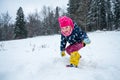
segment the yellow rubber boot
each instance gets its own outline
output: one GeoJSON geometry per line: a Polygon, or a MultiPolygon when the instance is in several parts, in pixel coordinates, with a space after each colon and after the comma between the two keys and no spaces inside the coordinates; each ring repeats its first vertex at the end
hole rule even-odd
{"type": "Polygon", "coordinates": [[[74,51],[76,52],[72,52],[70,56],[70,64],[73,64],[76,68],[78,66],[80,58],[80,53],[79,55],[78,51],[74,51]]]}

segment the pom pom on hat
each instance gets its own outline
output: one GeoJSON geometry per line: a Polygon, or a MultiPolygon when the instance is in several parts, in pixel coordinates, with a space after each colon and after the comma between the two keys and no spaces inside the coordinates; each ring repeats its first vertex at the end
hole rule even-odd
{"type": "Polygon", "coordinates": [[[72,19],[66,16],[61,16],[63,17],[59,17],[58,19],[60,27],[60,28],[68,26],[71,26],[73,30],[74,26],[72,19]]]}

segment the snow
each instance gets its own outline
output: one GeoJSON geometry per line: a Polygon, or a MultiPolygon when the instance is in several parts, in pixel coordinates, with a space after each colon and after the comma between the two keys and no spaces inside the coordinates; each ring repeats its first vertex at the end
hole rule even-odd
{"type": "Polygon", "coordinates": [[[120,75],[119,77],[120,71],[120,57],[119,59],[120,53],[120,44],[119,46],[120,36],[119,38],[120,32],[118,31],[108,31],[104,32],[100,31],[95,31],[97,32],[88,33],[88,35],[92,41],[91,44],[85,47],[78,52],[82,55],[82,57],[79,66],[79,68],[66,68],[65,65],[69,63],[69,55],[64,56],[66,57],[62,57],[61,58],[59,49],[60,43],[60,35],[44,36],[19,40],[5,41],[1,41],[0,44],[0,80],[62,80],[60,79],[65,80],[120,80],[120,75]]]}

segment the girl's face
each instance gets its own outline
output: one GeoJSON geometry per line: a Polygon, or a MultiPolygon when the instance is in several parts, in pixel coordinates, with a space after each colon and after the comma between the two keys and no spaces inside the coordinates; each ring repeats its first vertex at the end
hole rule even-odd
{"type": "Polygon", "coordinates": [[[61,29],[61,33],[65,36],[69,36],[72,32],[72,27],[70,26],[65,26],[67,27],[62,27],[61,29]]]}

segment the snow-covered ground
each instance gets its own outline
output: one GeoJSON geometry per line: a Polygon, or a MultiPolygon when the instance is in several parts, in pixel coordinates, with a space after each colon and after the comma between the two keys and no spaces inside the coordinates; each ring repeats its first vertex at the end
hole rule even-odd
{"type": "Polygon", "coordinates": [[[66,68],[65,65],[69,63],[69,55],[64,56],[66,57],[62,57],[61,58],[59,49],[60,43],[60,35],[47,36],[43,36],[32,38],[31,38],[20,40],[6,41],[0,42],[0,80],[120,80],[120,57],[120,32],[114,31],[108,32],[110,31],[105,32],[97,31],[96,32],[88,33],[88,35],[92,41],[91,44],[85,47],[79,51],[82,56],[79,66],[79,68],[66,68]]]}

